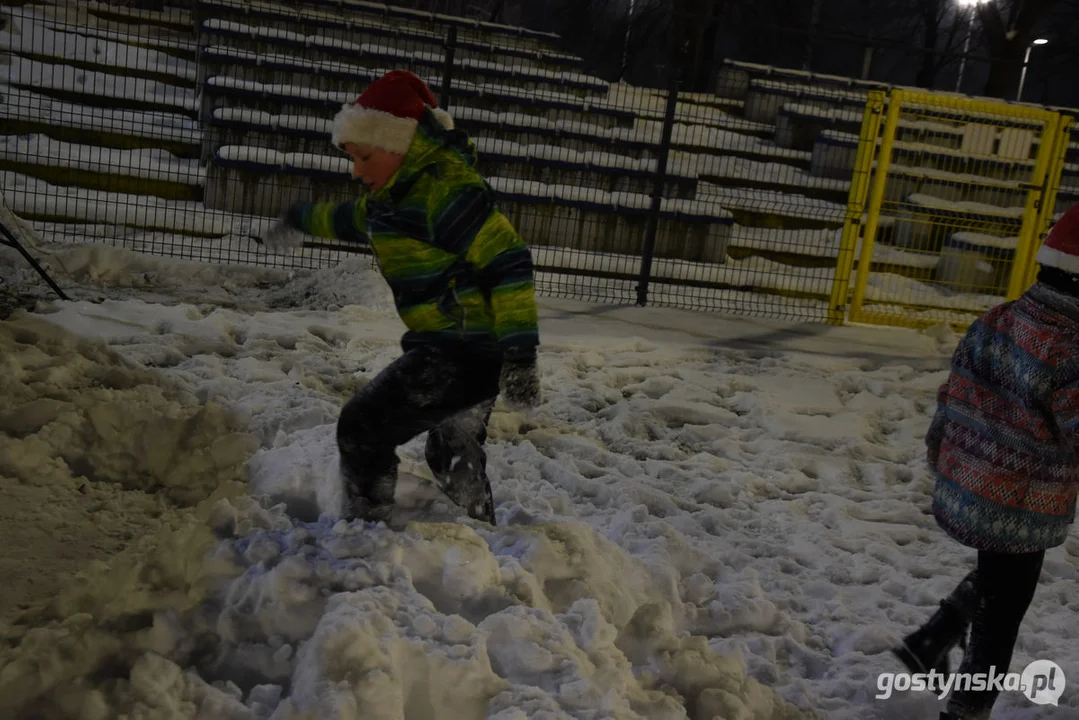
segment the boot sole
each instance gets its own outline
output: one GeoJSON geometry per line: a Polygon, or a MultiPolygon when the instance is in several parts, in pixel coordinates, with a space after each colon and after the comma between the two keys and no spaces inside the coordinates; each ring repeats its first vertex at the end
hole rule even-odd
{"type": "MultiPolygon", "coordinates": [[[[926,668],[915,654],[904,644],[897,647],[891,648],[891,652],[905,665],[912,674],[926,674],[930,672],[931,668],[926,668]]],[[[949,662],[946,654],[934,669],[939,673],[946,674],[949,672],[949,662]]]]}

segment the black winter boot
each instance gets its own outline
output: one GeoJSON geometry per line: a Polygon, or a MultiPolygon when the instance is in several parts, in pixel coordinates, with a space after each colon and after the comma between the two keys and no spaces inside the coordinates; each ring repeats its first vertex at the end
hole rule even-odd
{"type": "Polygon", "coordinates": [[[341,471],[346,499],[345,517],[350,520],[357,519],[370,522],[388,521],[393,510],[397,476],[395,471],[373,478],[361,478],[358,474],[351,471],[341,462],[341,471]]]}
{"type": "Polygon", "coordinates": [[[492,489],[486,470],[487,458],[485,452],[487,427],[494,401],[488,400],[451,417],[429,432],[425,449],[425,457],[441,490],[472,518],[495,525],[495,512],[492,489]]]}
{"type": "Polygon", "coordinates": [[[932,670],[947,674],[950,670],[948,653],[957,646],[965,649],[967,632],[978,599],[975,574],[972,570],[947,598],[941,601],[939,610],[919,629],[905,637],[900,645],[891,650],[912,673],[927,673],[932,670]]]}

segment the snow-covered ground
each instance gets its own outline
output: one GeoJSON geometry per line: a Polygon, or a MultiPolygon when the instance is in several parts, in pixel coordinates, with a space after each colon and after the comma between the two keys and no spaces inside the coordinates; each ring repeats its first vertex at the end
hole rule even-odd
{"type": "MultiPolygon", "coordinates": [[[[40,252],[73,297],[0,322],[3,397],[0,455],[6,578],[34,608],[20,615],[7,605],[0,648],[0,716],[66,718],[477,718],[906,719],[935,717],[939,701],[924,693],[877,700],[876,674],[900,669],[886,648],[921,620],[968,569],[973,555],[945,538],[927,513],[930,483],[923,462],[923,438],[954,336],[881,328],[833,328],[546,299],[541,304],[543,406],[530,417],[496,408],[488,450],[499,524],[421,522],[399,531],[336,520],[341,495],[334,468],[334,422],[342,401],[397,356],[400,328],[383,285],[363,258],[312,273],[179,263],[108,248],[63,246],[40,252]],[[78,570],[82,576],[62,585],[45,574],[78,570]]],[[[1079,677],[1075,622],[1078,543],[1072,540],[1047,555],[1043,581],[1022,629],[1014,665],[1049,658],[1079,677]]],[[[1055,709],[1005,692],[995,718],[1069,718],[1079,709],[1079,693],[1069,687],[1055,709]]],[[[421,438],[400,450],[408,470],[401,499],[425,497],[421,438]]],[[[32,276],[3,253],[0,288],[31,288],[32,276]]]]}

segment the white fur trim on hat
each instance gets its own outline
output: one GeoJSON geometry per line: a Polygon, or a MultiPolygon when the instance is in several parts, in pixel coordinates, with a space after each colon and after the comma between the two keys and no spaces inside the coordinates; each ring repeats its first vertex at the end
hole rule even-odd
{"type": "Polygon", "coordinates": [[[445,128],[450,130],[454,129],[455,125],[453,117],[446,111],[440,108],[431,108],[432,113],[435,117],[445,128]]]}
{"type": "Polygon", "coordinates": [[[1069,254],[1065,253],[1058,249],[1045,245],[1043,245],[1038,252],[1036,258],[1037,262],[1042,266],[1051,267],[1073,274],[1079,274],[1079,256],[1069,254]]]}
{"type": "Polygon", "coordinates": [[[379,110],[364,108],[358,105],[345,104],[335,117],[332,129],[332,143],[338,147],[345,143],[369,145],[399,154],[406,154],[414,138],[418,122],[410,118],[404,118],[379,110]]]}

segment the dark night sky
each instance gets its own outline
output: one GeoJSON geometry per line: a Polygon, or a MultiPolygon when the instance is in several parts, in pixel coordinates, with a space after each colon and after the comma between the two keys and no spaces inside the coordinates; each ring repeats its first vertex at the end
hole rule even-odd
{"type": "MultiPolygon", "coordinates": [[[[860,76],[867,42],[877,43],[871,67],[870,79],[912,86],[922,57],[917,47],[923,37],[915,16],[919,0],[822,0],[819,27],[822,39],[814,45],[813,71],[846,76],[860,76]]],[[[725,0],[716,56],[800,69],[805,56],[811,0],[725,0]]],[[[563,33],[569,49],[586,57],[594,72],[609,80],[617,79],[623,41],[626,0],[507,0],[505,21],[563,33]]],[[[1079,108],[1079,0],[1055,0],[1055,5],[1039,23],[1036,32],[1050,40],[1050,44],[1033,49],[1023,100],[1028,102],[1079,108]]],[[[661,85],[664,72],[666,39],[654,36],[638,53],[626,79],[636,84],[661,85]]],[[[980,95],[988,72],[987,56],[977,24],[962,90],[969,94],[980,95]]],[[[958,60],[939,72],[933,89],[954,91],[958,60]]],[[[649,3],[663,5],[658,12],[669,12],[671,0],[636,0],[638,9],[649,3]]],[[[957,51],[968,24],[963,22],[953,49],[957,51]]],[[[940,32],[947,33],[952,20],[949,14],[940,32]]]]}

